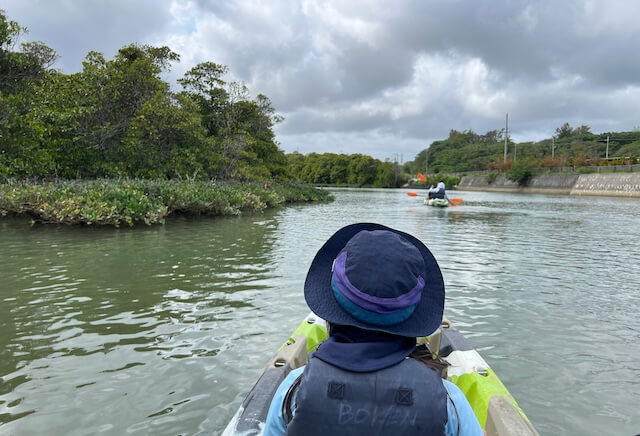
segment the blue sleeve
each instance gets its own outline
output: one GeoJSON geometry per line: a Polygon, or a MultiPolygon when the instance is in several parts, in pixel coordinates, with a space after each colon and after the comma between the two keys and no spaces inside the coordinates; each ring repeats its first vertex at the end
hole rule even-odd
{"type": "Polygon", "coordinates": [[[443,384],[449,395],[450,400],[447,401],[448,421],[446,427],[446,436],[483,436],[484,433],[468,401],[461,390],[454,384],[448,380],[443,380],[443,384]]]}
{"type": "Polygon", "coordinates": [[[270,405],[263,434],[265,436],[284,436],[286,431],[285,421],[282,415],[282,407],[284,399],[290,387],[298,376],[303,372],[304,366],[293,370],[288,374],[278,387],[270,405]]]}

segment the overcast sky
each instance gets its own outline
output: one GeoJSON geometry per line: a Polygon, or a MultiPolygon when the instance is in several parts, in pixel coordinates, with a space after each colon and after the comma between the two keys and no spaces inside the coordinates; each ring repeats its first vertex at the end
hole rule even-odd
{"type": "Polygon", "coordinates": [[[167,79],[172,82],[197,63],[209,60],[229,66],[231,78],[245,81],[253,94],[264,93],[286,120],[276,128],[277,139],[285,151],[363,153],[383,159],[402,154],[406,162],[436,139],[446,138],[450,129],[472,129],[479,133],[502,128],[508,111],[512,138],[517,141],[547,139],[561,123],[589,124],[594,132],[630,130],[640,123],[640,2],[633,0],[396,0],[390,1],[348,0],[323,1],[223,0],[3,0],[2,5],[9,17],[30,29],[26,40],[42,40],[61,55],[56,67],[66,72],[77,72],[88,50],[98,50],[111,57],[118,48],[132,42],[168,46],[182,56],[167,79]]]}

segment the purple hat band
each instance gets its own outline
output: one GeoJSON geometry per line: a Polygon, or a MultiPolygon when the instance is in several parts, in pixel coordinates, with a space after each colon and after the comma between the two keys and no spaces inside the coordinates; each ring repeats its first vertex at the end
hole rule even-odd
{"type": "Polygon", "coordinates": [[[422,294],[425,284],[424,280],[420,275],[415,287],[409,291],[397,297],[387,298],[373,296],[359,290],[351,283],[346,274],[346,265],[347,253],[342,251],[335,260],[333,270],[333,280],[340,294],[359,307],[368,311],[380,314],[386,314],[393,313],[417,304],[421,300],[422,294]]]}

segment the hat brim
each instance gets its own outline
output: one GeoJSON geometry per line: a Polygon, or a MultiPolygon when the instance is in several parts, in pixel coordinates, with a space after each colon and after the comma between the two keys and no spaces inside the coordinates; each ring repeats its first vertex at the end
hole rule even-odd
{"type": "Polygon", "coordinates": [[[320,249],[313,260],[307,275],[304,286],[304,295],[308,306],[315,314],[331,323],[342,325],[350,325],[370,330],[381,331],[407,337],[420,337],[430,335],[441,325],[444,306],[445,290],[442,274],[435,258],[425,245],[412,235],[376,223],[359,223],[347,226],[337,231],[320,249]],[[386,326],[373,325],[358,320],[354,318],[340,306],[334,296],[331,286],[332,268],[333,262],[349,240],[359,232],[363,230],[367,231],[378,230],[385,230],[393,232],[401,236],[416,247],[420,252],[424,260],[425,269],[423,277],[425,281],[425,286],[421,299],[411,316],[403,322],[396,325],[386,326]]]}

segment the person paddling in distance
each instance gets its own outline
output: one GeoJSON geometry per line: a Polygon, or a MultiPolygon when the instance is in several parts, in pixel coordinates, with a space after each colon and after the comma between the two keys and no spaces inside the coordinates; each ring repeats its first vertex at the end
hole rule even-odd
{"type": "Polygon", "coordinates": [[[427,192],[427,199],[431,199],[433,198],[433,194],[435,191],[435,186],[432,184],[427,192]]]}
{"type": "Polygon", "coordinates": [[[444,305],[444,281],[435,258],[424,244],[409,234],[377,224],[362,223],[346,226],[335,233],[320,249],[313,260],[305,281],[304,293],[307,304],[314,313],[328,322],[329,338],[310,356],[308,365],[290,372],[277,389],[270,406],[263,435],[392,435],[401,434],[422,435],[481,436],[483,432],[464,394],[454,384],[443,379],[441,369],[447,365],[444,361],[432,358],[425,346],[417,347],[416,338],[430,335],[440,326],[444,305]]]}
{"type": "Polygon", "coordinates": [[[431,187],[428,192],[428,199],[448,199],[446,195],[445,189],[445,185],[443,181],[440,181],[437,185],[436,187],[431,187]]]}

